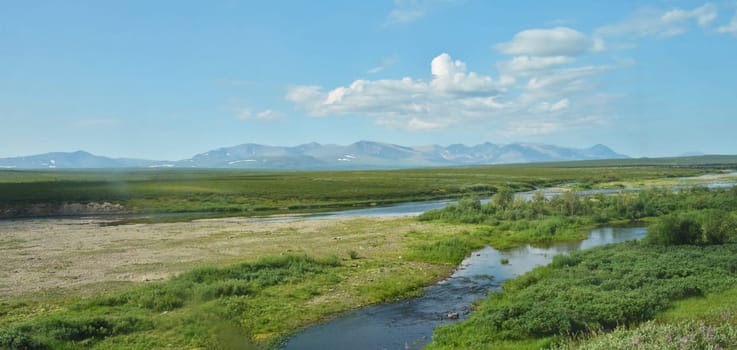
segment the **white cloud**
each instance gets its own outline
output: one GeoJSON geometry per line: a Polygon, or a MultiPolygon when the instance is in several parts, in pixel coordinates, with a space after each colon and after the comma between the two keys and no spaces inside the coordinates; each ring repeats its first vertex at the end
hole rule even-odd
{"type": "Polygon", "coordinates": [[[553,111],[558,111],[563,110],[568,108],[570,104],[569,99],[565,98],[564,98],[550,106],[550,111],[555,112],[553,111]]]}
{"type": "Polygon", "coordinates": [[[387,23],[392,24],[402,24],[412,22],[425,16],[431,11],[439,6],[446,4],[452,4],[458,2],[458,0],[394,0],[394,6],[387,16],[387,23]]]}
{"type": "Polygon", "coordinates": [[[605,124],[604,118],[594,115],[587,115],[585,116],[576,116],[566,119],[566,123],[562,123],[558,120],[549,118],[547,119],[523,119],[510,122],[508,126],[501,131],[501,135],[510,139],[516,139],[520,137],[529,137],[549,135],[569,129],[582,128],[605,124]]]}
{"type": "Polygon", "coordinates": [[[588,77],[601,72],[606,68],[593,66],[568,68],[559,68],[555,65],[573,61],[569,58],[546,57],[533,59],[523,64],[541,68],[522,81],[511,75],[503,75],[499,78],[470,71],[464,62],[454,59],[446,52],[435,57],[430,64],[430,78],[424,79],[405,77],[400,79],[368,80],[357,80],[348,85],[326,90],[317,86],[294,86],[288,89],[285,98],[314,117],[339,116],[358,116],[373,117],[377,125],[412,130],[433,130],[474,123],[498,130],[504,130],[511,125],[528,120],[543,120],[557,126],[555,130],[567,129],[572,119],[581,120],[588,114],[583,108],[591,109],[593,102],[578,108],[571,103],[570,97],[589,93],[591,87],[584,81],[588,77]]]}
{"type": "Polygon", "coordinates": [[[399,62],[399,58],[395,55],[393,56],[387,57],[383,59],[382,60],[378,65],[373,67],[366,72],[372,74],[377,73],[398,63],[399,62]]]}
{"type": "Polygon", "coordinates": [[[566,56],[552,56],[548,57],[526,56],[515,56],[511,60],[498,63],[497,65],[500,71],[507,72],[511,74],[520,74],[524,75],[538,71],[561,65],[572,63],[575,61],[575,58],[566,56]]]}
{"type": "Polygon", "coordinates": [[[284,117],[283,113],[269,109],[264,110],[259,112],[253,113],[247,108],[242,108],[237,110],[237,118],[243,120],[271,121],[280,119],[284,117]]]}
{"type": "Polygon", "coordinates": [[[429,122],[421,120],[417,118],[411,118],[408,124],[409,129],[414,130],[427,130],[440,129],[445,127],[444,123],[436,122],[429,122]]]}
{"type": "Polygon", "coordinates": [[[705,4],[691,10],[685,10],[677,8],[666,11],[651,9],[640,10],[633,15],[621,22],[616,24],[602,27],[597,30],[597,36],[623,36],[646,37],[671,37],[683,34],[689,30],[689,26],[693,22],[702,28],[711,25],[717,17],[718,12],[716,6],[710,3],[705,4]]]}
{"type": "Polygon", "coordinates": [[[728,24],[720,26],[717,29],[718,32],[723,33],[732,34],[737,36],[737,13],[735,13],[731,20],[728,24]]]}
{"type": "Polygon", "coordinates": [[[577,56],[585,53],[592,47],[592,42],[582,33],[570,28],[564,27],[557,27],[550,29],[530,29],[522,31],[516,34],[510,42],[498,44],[493,46],[503,54],[525,56],[577,56]]]}

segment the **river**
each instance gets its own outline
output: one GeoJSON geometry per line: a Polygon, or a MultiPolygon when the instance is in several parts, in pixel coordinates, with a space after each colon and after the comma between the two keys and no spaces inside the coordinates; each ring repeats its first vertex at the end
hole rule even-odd
{"type": "MultiPolygon", "coordinates": [[[[505,281],[525,273],[536,267],[550,263],[555,255],[607,244],[642,238],[646,233],[645,227],[616,228],[606,227],[592,230],[587,239],[579,242],[556,243],[541,247],[528,245],[514,249],[502,251],[487,247],[470,255],[448,279],[427,288],[421,297],[394,303],[376,305],[357,310],[325,323],[310,327],[296,335],[285,343],[282,349],[410,349],[421,348],[430,342],[434,328],[440,325],[465,319],[469,315],[472,303],[499,289],[505,281]],[[450,313],[459,315],[457,320],[448,319],[450,313]],[[502,259],[508,260],[508,264],[501,264],[502,259]]],[[[452,200],[412,202],[392,206],[343,211],[302,216],[274,217],[261,219],[267,221],[317,220],[333,218],[364,217],[415,216],[432,209],[440,209],[457,202],[452,200]]],[[[704,183],[670,186],[676,191],[695,186],[702,186],[715,189],[735,187],[735,181],[718,181],[704,183]]],[[[516,193],[518,197],[528,201],[537,192],[541,192],[548,199],[562,194],[564,190],[557,188],[547,188],[533,191],[516,193]]],[[[608,195],[626,191],[640,191],[640,187],[625,189],[601,189],[577,191],[578,196],[591,196],[599,193],[608,195]]]]}
{"type": "Polygon", "coordinates": [[[526,246],[502,251],[489,247],[476,251],[464,260],[459,267],[448,279],[426,288],[422,296],[409,300],[372,306],[356,310],[336,319],[309,328],[297,334],[284,345],[283,349],[323,350],[336,349],[372,350],[385,349],[418,349],[430,342],[434,328],[440,325],[465,319],[469,314],[472,303],[498,290],[505,281],[525,273],[536,267],[550,263],[555,255],[611,243],[615,243],[644,237],[646,231],[644,227],[616,228],[596,228],[590,232],[588,239],[578,242],[556,243],[541,247],[526,246]],[[458,313],[458,320],[451,320],[447,317],[449,313],[458,313]],[[507,259],[508,263],[502,265],[502,259],[507,259]]]}
{"type": "MultiPolygon", "coordinates": [[[[315,220],[341,218],[366,217],[386,217],[409,216],[417,216],[429,210],[440,209],[457,203],[457,200],[436,200],[428,201],[407,202],[389,206],[375,207],[313,214],[274,216],[255,218],[256,222],[285,222],[305,220],[315,220]]],[[[717,179],[719,180],[700,183],[671,185],[666,188],[677,191],[699,186],[711,189],[722,189],[731,188],[737,185],[733,179],[717,179]]],[[[515,196],[524,200],[531,200],[536,192],[542,193],[547,200],[565,193],[569,190],[559,187],[553,187],[515,193],[515,196]]],[[[576,190],[576,196],[593,196],[599,194],[612,195],[624,192],[636,192],[644,189],[636,187],[630,188],[576,190]]],[[[679,178],[683,180],[700,180],[703,176],[699,177],[679,178]]],[[[488,203],[490,199],[486,198],[481,200],[482,204],[488,203]]],[[[730,176],[737,176],[737,173],[729,173],[730,176]]]]}

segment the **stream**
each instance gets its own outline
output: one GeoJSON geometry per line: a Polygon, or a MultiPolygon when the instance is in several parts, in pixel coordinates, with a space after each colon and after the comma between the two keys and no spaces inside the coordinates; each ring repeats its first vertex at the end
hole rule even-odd
{"type": "MultiPolygon", "coordinates": [[[[449,278],[426,288],[422,296],[399,302],[375,305],[355,310],[333,320],[310,327],[296,334],[283,345],[282,349],[326,350],[333,349],[420,349],[430,342],[433,331],[437,326],[462,320],[470,315],[473,303],[500,289],[504,282],[540,266],[549,264],[554,256],[592,247],[642,238],[646,233],[645,227],[605,227],[592,230],[585,241],[556,243],[543,246],[526,246],[502,251],[489,247],[476,251],[466,258],[449,278]],[[451,313],[459,317],[452,320],[448,317],[451,313]],[[505,265],[501,263],[502,259],[509,260],[505,265]]],[[[410,202],[388,207],[381,207],[299,216],[276,217],[256,219],[266,221],[289,221],[360,217],[416,216],[428,210],[439,209],[458,202],[453,200],[410,202]]],[[[731,180],[705,181],[701,183],[669,186],[672,190],[677,191],[696,186],[702,186],[712,189],[734,187],[736,182],[731,180]]],[[[638,191],[642,188],[598,189],[576,191],[577,196],[610,195],[625,191],[638,191]]],[[[564,193],[558,188],[545,188],[533,191],[516,193],[519,198],[530,200],[537,191],[549,199],[564,193]]],[[[710,175],[681,179],[707,180],[710,175]]]]}
{"type": "Polygon", "coordinates": [[[547,265],[555,255],[607,244],[642,238],[647,230],[642,227],[607,227],[592,230],[586,240],[576,242],[556,243],[543,246],[526,246],[502,251],[489,247],[473,252],[448,279],[426,288],[423,295],[416,298],[393,303],[381,304],[356,310],[328,322],[310,327],[290,338],[282,349],[322,350],[337,349],[369,350],[388,349],[420,349],[430,342],[433,330],[437,326],[465,319],[470,313],[471,303],[488,297],[489,293],[497,291],[505,281],[525,273],[538,266],[547,265]],[[449,320],[448,313],[458,313],[458,320],[449,320]],[[508,260],[507,264],[500,263],[503,258],[508,260]]]}

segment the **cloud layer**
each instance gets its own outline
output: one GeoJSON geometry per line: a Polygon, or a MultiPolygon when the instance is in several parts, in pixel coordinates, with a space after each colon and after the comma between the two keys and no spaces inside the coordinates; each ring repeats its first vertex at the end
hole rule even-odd
{"type": "Polygon", "coordinates": [[[665,11],[661,11],[653,9],[647,9],[641,10],[619,23],[599,28],[597,34],[602,36],[649,37],[658,37],[665,38],[680,35],[688,31],[690,26],[695,23],[700,27],[704,28],[712,24],[717,17],[717,7],[711,3],[707,3],[691,10],[685,10],[678,8],[665,11]]]}

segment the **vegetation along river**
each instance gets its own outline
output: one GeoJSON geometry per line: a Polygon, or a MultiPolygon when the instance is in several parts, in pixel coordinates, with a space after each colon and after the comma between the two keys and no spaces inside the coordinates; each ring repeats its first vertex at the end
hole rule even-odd
{"type": "Polygon", "coordinates": [[[360,309],[328,322],[311,327],[296,335],[285,344],[283,349],[413,349],[420,348],[430,342],[433,330],[439,325],[464,319],[470,314],[470,307],[472,303],[499,289],[506,280],[522,274],[536,267],[550,263],[555,255],[607,244],[637,239],[645,236],[646,229],[642,227],[614,228],[614,227],[592,229],[587,240],[577,242],[557,243],[542,247],[527,246],[503,251],[488,247],[475,252],[463,261],[458,269],[447,279],[435,285],[426,288],[421,297],[398,302],[372,306],[360,309]],[[503,264],[501,259],[507,259],[508,263],[503,264]]]}
{"type": "MultiPolygon", "coordinates": [[[[476,251],[464,260],[456,271],[447,279],[426,289],[421,297],[398,302],[372,306],[360,309],[328,322],[308,328],[286,342],[282,349],[410,349],[421,348],[430,342],[434,328],[440,325],[465,319],[469,315],[472,303],[500,289],[505,281],[525,273],[536,267],[550,263],[555,255],[607,244],[642,238],[646,233],[645,227],[604,227],[591,230],[587,239],[579,242],[556,243],[541,247],[526,246],[502,251],[489,247],[476,251]]],[[[456,201],[433,201],[408,203],[390,207],[354,210],[303,217],[273,218],[269,220],[296,220],[338,217],[416,215],[428,210],[442,208],[456,201]]],[[[672,186],[673,191],[694,186],[713,188],[733,187],[735,182],[726,182],[693,184],[685,186],[672,186]]],[[[547,199],[563,193],[555,189],[542,189],[536,191],[517,193],[522,199],[529,200],[535,192],[542,192],[547,199]]],[[[623,190],[617,189],[577,191],[577,195],[614,194],[623,190]]],[[[634,192],[640,189],[627,189],[634,192]]]]}

